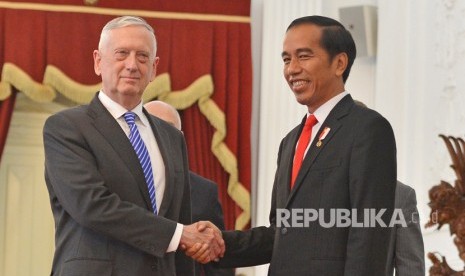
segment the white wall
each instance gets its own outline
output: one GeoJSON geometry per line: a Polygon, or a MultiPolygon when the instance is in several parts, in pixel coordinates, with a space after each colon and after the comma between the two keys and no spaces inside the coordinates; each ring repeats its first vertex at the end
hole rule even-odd
{"type": "MultiPolygon", "coordinates": [[[[346,88],[351,94],[353,98],[361,101],[371,108],[373,109],[375,89],[375,81],[376,57],[363,57],[357,56],[346,84],[346,88]]],[[[377,7],[377,0],[330,0],[322,2],[322,15],[334,18],[340,21],[339,12],[339,8],[368,5],[377,7]]]]}
{"type": "Polygon", "coordinates": [[[42,130],[47,114],[33,113],[24,113],[14,111],[0,169],[0,275],[28,276],[33,275],[50,275],[54,249],[54,223],[44,176],[44,157],[42,137],[42,130]]]}

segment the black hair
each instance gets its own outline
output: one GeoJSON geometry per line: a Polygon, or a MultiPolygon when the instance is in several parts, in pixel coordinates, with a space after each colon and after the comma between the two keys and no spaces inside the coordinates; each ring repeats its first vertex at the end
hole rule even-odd
{"type": "Polygon", "coordinates": [[[328,52],[331,62],[335,56],[340,53],[346,53],[348,57],[348,63],[343,75],[343,81],[345,84],[356,56],[356,46],[351,34],[341,23],[334,19],[322,16],[312,15],[314,16],[307,16],[295,19],[287,28],[286,32],[294,27],[305,24],[310,24],[322,27],[322,35],[320,41],[320,46],[328,52]]]}

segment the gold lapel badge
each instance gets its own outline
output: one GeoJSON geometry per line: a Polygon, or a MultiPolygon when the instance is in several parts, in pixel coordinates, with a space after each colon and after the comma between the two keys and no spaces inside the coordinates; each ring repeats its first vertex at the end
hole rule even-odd
{"type": "Polygon", "coordinates": [[[322,145],[322,141],[328,134],[330,130],[330,128],[329,127],[325,127],[321,133],[316,144],[317,147],[321,147],[322,145]]]}

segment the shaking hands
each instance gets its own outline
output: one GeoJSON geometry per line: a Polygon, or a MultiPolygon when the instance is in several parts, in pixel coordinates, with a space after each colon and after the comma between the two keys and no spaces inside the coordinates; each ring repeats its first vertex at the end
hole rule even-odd
{"type": "Polygon", "coordinates": [[[180,242],[180,248],[185,251],[186,255],[203,264],[207,263],[211,261],[216,261],[224,255],[225,249],[225,244],[220,230],[212,223],[208,221],[201,221],[193,224],[184,226],[180,242]]]}

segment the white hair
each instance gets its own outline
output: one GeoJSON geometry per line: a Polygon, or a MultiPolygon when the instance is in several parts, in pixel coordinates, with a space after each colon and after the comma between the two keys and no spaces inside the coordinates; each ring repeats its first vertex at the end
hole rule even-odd
{"type": "Polygon", "coordinates": [[[103,44],[107,41],[108,37],[110,31],[114,29],[130,26],[141,26],[146,28],[150,33],[153,38],[154,44],[153,54],[156,55],[157,45],[154,29],[143,19],[139,17],[135,16],[122,16],[113,19],[106,24],[103,28],[100,35],[100,41],[99,39],[98,49],[101,50],[103,44]]]}

